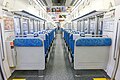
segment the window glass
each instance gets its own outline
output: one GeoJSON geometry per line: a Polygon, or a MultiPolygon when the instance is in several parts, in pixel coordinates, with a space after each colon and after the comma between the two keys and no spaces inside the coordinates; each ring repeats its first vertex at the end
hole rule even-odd
{"type": "Polygon", "coordinates": [[[33,33],[34,31],[34,20],[30,20],[30,28],[29,26],[30,33],[33,33]]]}
{"type": "Polygon", "coordinates": [[[21,34],[21,30],[20,23],[21,25],[20,21],[20,18],[16,17],[15,16],[14,21],[15,31],[15,35],[20,35],[21,34]]]}
{"type": "Polygon", "coordinates": [[[85,20],[84,23],[84,32],[87,33],[88,33],[88,20],[85,20]]]}
{"type": "Polygon", "coordinates": [[[90,32],[91,34],[95,34],[95,19],[91,19],[90,22],[90,32]]]}
{"type": "Polygon", "coordinates": [[[37,28],[38,24],[36,20],[34,22],[34,26],[35,32],[37,32],[37,28]]]}
{"type": "Polygon", "coordinates": [[[23,19],[23,23],[22,21],[23,25],[23,34],[28,34],[28,27],[29,23],[28,25],[28,19],[23,19]]]}

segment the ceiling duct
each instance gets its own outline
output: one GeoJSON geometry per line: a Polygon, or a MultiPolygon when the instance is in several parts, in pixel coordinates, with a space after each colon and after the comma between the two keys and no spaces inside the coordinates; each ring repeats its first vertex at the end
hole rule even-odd
{"type": "Polygon", "coordinates": [[[72,0],[71,4],[69,5],[74,6],[76,5],[76,4],[79,0],[72,0]]]}
{"type": "Polygon", "coordinates": [[[42,0],[47,7],[48,5],[46,1],[47,0],[42,0]]]}
{"type": "Polygon", "coordinates": [[[65,6],[66,0],[52,0],[53,6],[65,6]]]}
{"type": "Polygon", "coordinates": [[[47,0],[36,0],[39,2],[44,6],[48,6],[47,2],[45,1],[47,0]]]}

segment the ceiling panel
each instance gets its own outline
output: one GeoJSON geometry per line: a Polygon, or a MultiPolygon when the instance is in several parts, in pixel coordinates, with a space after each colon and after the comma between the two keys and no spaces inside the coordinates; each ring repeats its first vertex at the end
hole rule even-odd
{"type": "Polygon", "coordinates": [[[52,0],[43,0],[46,1],[47,5],[48,6],[52,6],[53,5],[52,0]]]}
{"type": "Polygon", "coordinates": [[[52,0],[53,6],[65,6],[66,0],[52,0]]]}
{"type": "Polygon", "coordinates": [[[70,6],[70,5],[73,0],[66,0],[65,6],[70,6]]]}

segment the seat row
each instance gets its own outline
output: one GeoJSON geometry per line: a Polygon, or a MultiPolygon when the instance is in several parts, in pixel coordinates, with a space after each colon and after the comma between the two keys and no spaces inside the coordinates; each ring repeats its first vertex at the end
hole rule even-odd
{"type": "Polygon", "coordinates": [[[70,62],[74,64],[74,68],[75,70],[86,69],[106,69],[109,57],[110,45],[111,47],[112,42],[111,38],[104,36],[100,35],[100,38],[98,35],[97,37],[89,36],[88,35],[91,35],[89,34],[88,33],[87,36],[85,36],[86,34],[83,32],[81,32],[65,29],[60,30],[62,31],[63,37],[66,44],[65,46],[66,46],[67,51],[69,54],[69,58],[70,62]]]}
{"type": "Polygon", "coordinates": [[[36,32],[33,34],[26,34],[25,36],[21,37],[17,36],[15,40],[14,39],[14,44],[17,55],[16,54],[17,58],[17,63],[16,70],[44,70],[45,68],[45,62],[46,64],[50,51],[51,46],[52,48],[53,41],[55,37],[55,29],[50,29],[52,30],[47,30],[36,32]]]}

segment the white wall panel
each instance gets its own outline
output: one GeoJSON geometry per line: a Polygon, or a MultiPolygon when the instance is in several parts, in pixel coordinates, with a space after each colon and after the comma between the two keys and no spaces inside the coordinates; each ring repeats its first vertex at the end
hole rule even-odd
{"type": "Polygon", "coordinates": [[[2,5],[4,0],[0,0],[0,5],[2,5]]]}
{"type": "Polygon", "coordinates": [[[115,6],[120,5],[120,0],[115,0],[115,5],[117,5],[115,6]]]}
{"type": "Polygon", "coordinates": [[[65,6],[70,6],[70,5],[72,1],[73,0],[66,0],[65,6]]]}
{"type": "Polygon", "coordinates": [[[50,6],[51,8],[52,4],[52,0],[46,0],[46,1],[49,7],[50,6]]]}

